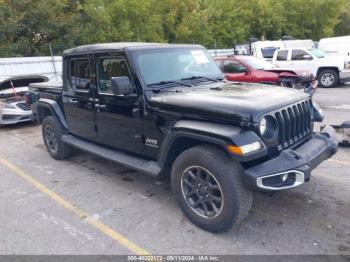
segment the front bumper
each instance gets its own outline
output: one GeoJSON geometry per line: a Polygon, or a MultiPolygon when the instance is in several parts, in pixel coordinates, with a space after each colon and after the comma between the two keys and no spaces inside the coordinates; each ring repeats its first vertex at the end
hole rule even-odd
{"type": "Polygon", "coordinates": [[[311,171],[319,165],[320,163],[329,158],[336,153],[338,143],[334,129],[330,126],[326,126],[321,133],[314,133],[311,139],[297,148],[293,149],[285,150],[277,157],[262,163],[246,169],[243,177],[244,181],[248,187],[265,191],[271,191],[287,189],[301,185],[310,179],[311,171]]]}
{"type": "Polygon", "coordinates": [[[350,71],[342,71],[340,72],[339,73],[339,79],[341,83],[345,83],[350,81],[350,71]]]}
{"type": "Polygon", "coordinates": [[[23,122],[32,121],[32,112],[31,110],[25,111],[27,110],[7,108],[3,108],[1,109],[0,110],[0,125],[16,124],[17,123],[23,122]]]}

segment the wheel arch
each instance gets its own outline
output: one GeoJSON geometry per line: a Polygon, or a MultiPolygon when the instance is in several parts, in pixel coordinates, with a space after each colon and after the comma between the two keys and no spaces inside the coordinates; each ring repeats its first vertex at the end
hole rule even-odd
{"type": "Polygon", "coordinates": [[[339,74],[339,68],[337,67],[319,67],[317,71],[317,78],[321,72],[327,70],[331,70],[337,72],[338,76],[339,74]]]}
{"type": "Polygon", "coordinates": [[[179,155],[186,150],[193,147],[200,145],[211,145],[221,149],[223,151],[229,155],[226,149],[226,144],[223,140],[213,138],[206,135],[202,135],[186,132],[179,131],[172,135],[171,139],[162,144],[162,147],[160,152],[158,161],[164,173],[170,174],[164,171],[168,170],[167,171],[171,168],[172,164],[179,155]]]}
{"type": "Polygon", "coordinates": [[[167,171],[171,166],[173,162],[179,154],[192,147],[203,144],[215,146],[223,151],[233,159],[239,162],[243,162],[258,158],[266,154],[266,149],[265,147],[260,150],[250,155],[244,156],[234,155],[228,152],[227,147],[229,145],[235,145],[239,146],[243,144],[251,143],[253,141],[261,141],[254,132],[244,130],[240,127],[221,124],[187,120],[179,120],[174,126],[172,130],[165,138],[161,146],[158,157],[158,162],[162,170],[163,171],[167,171]]]}
{"type": "Polygon", "coordinates": [[[42,123],[45,117],[50,116],[50,115],[56,117],[63,126],[64,128],[68,129],[68,126],[66,120],[62,111],[60,107],[56,101],[49,99],[41,98],[37,103],[37,119],[39,123],[42,123]]]}

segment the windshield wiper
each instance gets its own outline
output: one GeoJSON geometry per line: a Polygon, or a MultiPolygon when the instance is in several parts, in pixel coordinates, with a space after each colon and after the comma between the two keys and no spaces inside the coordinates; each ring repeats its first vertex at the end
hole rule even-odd
{"type": "Polygon", "coordinates": [[[162,81],[154,83],[153,83],[146,85],[150,87],[151,86],[157,86],[169,84],[176,84],[189,87],[192,87],[192,85],[187,83],[185,83],[178,81],[162,81]]]}
{"type": "Polygon", "coordinates": [[[218,82],[222,80],[221,78],[217,78],[217,79],[201,76],[191,76],[193,77],[183,78],[180,80],[190,80],[203,79],[215,82],[218,82]]]}

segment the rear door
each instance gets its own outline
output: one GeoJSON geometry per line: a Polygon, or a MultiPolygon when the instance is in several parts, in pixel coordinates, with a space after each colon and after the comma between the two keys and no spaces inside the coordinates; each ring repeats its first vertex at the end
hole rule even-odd
{"type": "Polygon", "coordinates": [[[139,108],[140,100],[141,95],[136,92],[136,88],[125,55],[121,54],[102,54],[95,57],[97,69],[97,81],[98,95],[95,107],[97,111],[97,134],[99,143],[114,148],[122,149],[128,151],[140,153],[144,149],[142,126],[142,121],[139,108]],[[130,80],[131,84],[134,88],[134,93],[124,96],[117,96],[113,94],[111,86],[111,77],[127,76],[130,80]]]}
{"type": "Polygon", "coordinates": [[[88,56],[81,56],[68,59],[68,64],[67,73],[68,77],[65,91],[64,89],[63,96],[64,110],[70,132],[85,139],[94,140],[96,139],[95,117],[96,117],[94,106],[94,96],[92,91],[94,87],[91,80],[92,76],[92,57],[88,56]]]}
{"type": "Polygon", "coordinates": [[[287,68],[289,66],[290,62],[288,59],[288,50],[278,50],[280,51],[276,51],[275,58],[273,61],[273,64],[278,66],[282,68],[287,68]]]}

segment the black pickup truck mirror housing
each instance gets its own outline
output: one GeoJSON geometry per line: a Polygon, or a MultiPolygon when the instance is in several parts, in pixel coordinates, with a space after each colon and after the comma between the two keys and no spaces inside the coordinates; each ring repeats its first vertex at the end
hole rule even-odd
{"type": "Polygon", "coordinates": [[[128,95],[132,93],[133,91],[132,87],[131,87],[129,78],[125,76],[120,76],[122,77],[113,77],[111,78],[111,82],[112,90],[114,95],[128,95]]]}

